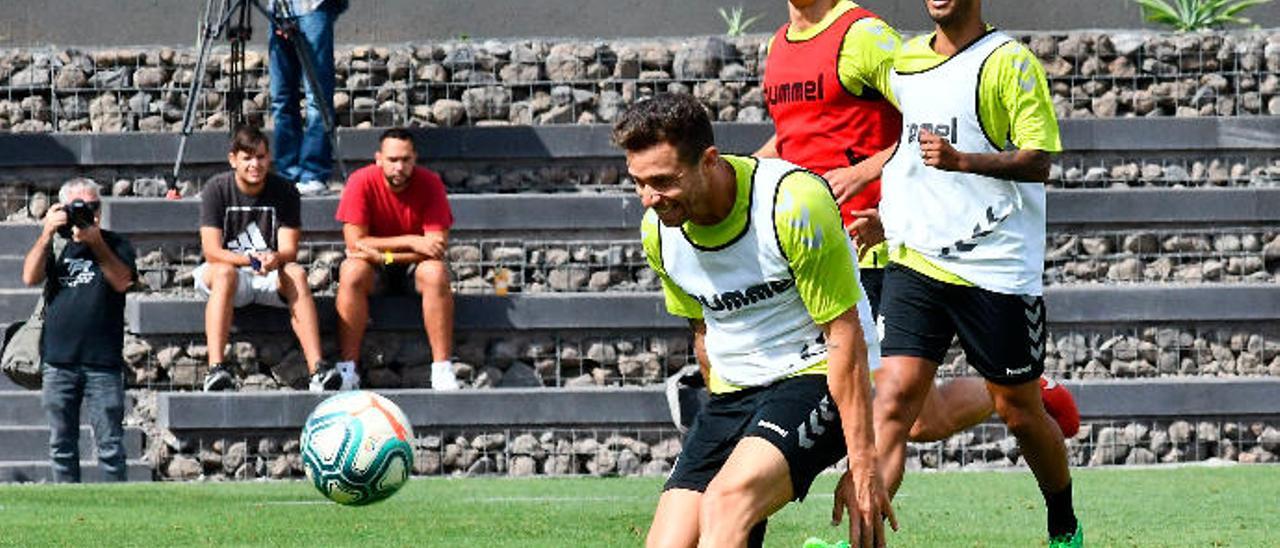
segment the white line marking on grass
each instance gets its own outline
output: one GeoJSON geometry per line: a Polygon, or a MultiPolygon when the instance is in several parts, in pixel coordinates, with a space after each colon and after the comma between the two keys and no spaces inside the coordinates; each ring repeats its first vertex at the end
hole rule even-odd
{"type": "Polygon", "coordinates": [[[521,502],[535,503],[564,502],[572,503],[581,502],[619,502],[650,499],[655,497],[647,496],[526,496],[507,496],[505,497],[479,497],[471,499],[471,502],[492,503],[521,502]]]}
{"type": "Polygon", "coordinates": [[[316,505],[333,504],[332,502],[325,500],[307,500],[303,501],[274,501],[252,502],[248,504],[253,505],[273,505],[288,506],[311,505],[316,505]]]}

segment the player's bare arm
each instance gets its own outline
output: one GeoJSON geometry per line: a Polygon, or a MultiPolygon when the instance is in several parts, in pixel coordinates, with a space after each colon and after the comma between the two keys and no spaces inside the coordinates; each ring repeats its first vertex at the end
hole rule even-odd
{"type": "Polygon", "coordinates": [[[406,235],[380,238],[369,236],[369,230],[366,225],[344,224],[343,231],[348,256],[365,260],[373,264],[381,265],[387,263],[386,257],[390,254],[391,263],[410,264],[430,259],[439,259],[444,257],[444,253],[447,249],[447,231],[430,231],[421,236],[415,235],[406,235]]]}
{"type": "Polygon", "coordinates": [[[200,235],[202,251],[205,260],[210,263],[224,263],[236,266],[250,266],[251,262],[249,256],[229,251],[223,247],[223,230],[218,228],[205,226],[200,228],[200,235]]]}
{"type": "Polygon", "coordinates": [[[704,383],[708,386],[710,385],[710,364],[706,349],[705,341],[706,337],[706,326],[704,320],[698,319],[690,319],[689,322],[693,337],[693,346],[695,354],[704,383]]]}
{"type": "Polygon", "coordinates": [[[851,166],[843,167],[831,170],[822,175],[827,180],[831,187],[837,203],[842,204],[861,192],[874,181],[880,178],[883,167],[891,156],[895,147],[889,147],[851,166]]]}
{"type": "Polygon", "coordinates": [[[1006,180],[1044,182],[1048,179],[1051,158],[1049,153],[1038,150],[1018,150],[993,153],[965,153],[958,151],[946,140],[927,130],[921,130],[919,139],[922,158],[925,164],[942,170],[973,173],[1006,180]]]}
{"type": "Polygon", "coordinates": [[[848,455],[849,469],[837,485],[832,514],[833,524],[839,524],[845,513],[849,514],[849,537],[853,546],[876,547],[885,545],[884,519],[888,519],[893,529],[897,530],[897,522],[880,476],[876,458],[875,437],[872,422],[871,386],[867,352],[856,308],[851,308],[822,327],[828,342],[828,386],[840,414],[848,455]]]}

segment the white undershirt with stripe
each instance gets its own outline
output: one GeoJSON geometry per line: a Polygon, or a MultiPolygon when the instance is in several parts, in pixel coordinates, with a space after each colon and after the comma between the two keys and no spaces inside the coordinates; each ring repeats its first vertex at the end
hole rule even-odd
{"type": "Polygon", "coordinates": [[[1043,183],[1011,181],[972,173],[944,171],[923,164],[917,135],[925,128],[950,142],[957,151],[968,153],[994,153],[1012,149],[1012,144],[994,144],[983,129],[978,110],[979,82],[984,65],[995,51],[1013,38],[994,30],[939,65],[917,73],[890,73],[890,86],[903,114],[903,129],[899,146],[883,170],[880,210],[887,238],[893,248],[903,245],[918,252],[938,266],[982,288],[1005,294],[1038,295],[1043,293],[1042,280],[1045,240],[1045,189],[1043,183]]]}

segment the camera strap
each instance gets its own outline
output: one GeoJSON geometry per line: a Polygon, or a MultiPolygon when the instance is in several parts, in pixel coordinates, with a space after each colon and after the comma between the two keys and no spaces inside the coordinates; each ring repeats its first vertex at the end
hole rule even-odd
{"type": "Polygon", "coordinates": [[[57,261],[59,257],[66,248],[68,240],[55,233],[50,239],[49,248],[46,259],[45,272],[45,280],[41,299],[37,303],[33,315],[43,319],[45,306],[56,296],[58,290],[58,284],[55,278],[57,261]]]}

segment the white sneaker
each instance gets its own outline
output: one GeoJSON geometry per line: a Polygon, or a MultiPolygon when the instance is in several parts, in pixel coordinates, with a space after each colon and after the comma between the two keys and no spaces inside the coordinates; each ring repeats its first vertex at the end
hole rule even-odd
{"type": "Polygon", "coordinates": [[[337,362],[336,368],[341,376],[342,380],[339,391],[347,391],[358,390],[360,387],[360,377],[356,370],[354,362],[337,362]]]}
{"type": "Polygon", "coordinates": [[[328,189],[327,185],[323,182],[316,180],[310,180],[312,181],[299,182],[296,186],[300,194],[304,196],[315,196],[326,193],[328,189]]]}
{"type": "Polygon", "coordinates": [[[460,389],[450,361],[445,361],[441,362],[436,362],[431,364],[432,371],[431,376],[432,389],[444,391],[454,391],[460,389]]]}

